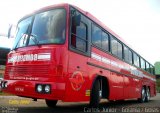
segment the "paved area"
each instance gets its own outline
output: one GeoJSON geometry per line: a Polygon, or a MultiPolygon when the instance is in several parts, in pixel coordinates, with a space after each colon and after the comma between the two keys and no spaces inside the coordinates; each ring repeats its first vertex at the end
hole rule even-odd
{"type": "Polygon", "coordinates": [[[121,102],[108,102],[105,100],[102,101],[99,108],[90,108],[86,102],[84,103],[63,102],[59,101],[56,108],[52,109],[48,108],[46,105],[44,100],[39,100],[36,102],[31,99],[18,97],[16,96],[1,96],[0,99],[0,113],[71,113],[69,112],[73,113],[77,112],[78,113],[82,113],[86,112],[89,113],[93,112],[98,113],[96,112],[111,113],[126,113],[130,112],[143,113],[160,113],[160,93],[155,97],[151,98],[151,101],[147,103],[139,103],[135,100],[129,100],[121,102]]]}

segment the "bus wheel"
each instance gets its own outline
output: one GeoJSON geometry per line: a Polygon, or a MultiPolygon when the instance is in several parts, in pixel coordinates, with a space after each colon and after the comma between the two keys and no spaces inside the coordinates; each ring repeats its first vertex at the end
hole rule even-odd
{"type": "Polygon", "coordinates": [[[150,91],[148,87],[146,89],[146,96],[145,100],[147,103],[150,99],[150,91]]]}
{"type": "Polygon", "coordinates": [[[56,105],[58,101],[56,100],[46,100],[48,99],[45,100],[48,107],[50,108],[54,108],[56,105]]]}
{"type": "Polygon", "coordinates": [[[145,102],[146,96],[146,92],[144,86],[141,91],[141,98],[138,99],[138,101],[142,103],[145,102]]]}
{"type": "Polygon", "coordinates": [[[90,106],[93,107],[98,107],[98,106],[100,102],[100,100],[102,96],[102,91],[100,85],[100,80],[96,80],[94,84],[93,85],[90,98],[90,106]]]}

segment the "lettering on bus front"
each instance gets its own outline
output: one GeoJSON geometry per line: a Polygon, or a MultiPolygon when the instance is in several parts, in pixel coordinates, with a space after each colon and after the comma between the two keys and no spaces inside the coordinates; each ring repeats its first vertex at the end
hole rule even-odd
{"type": "Polygon", "coordinates": [[[28,61],[32,61],[45,60],[50,60],[51,56],[51,54],[49,53],[40,53],[38,54],[31,54],[19,55],[15,55],[11,57],[8,58],[8,63],[21,62],[28,61]]]}

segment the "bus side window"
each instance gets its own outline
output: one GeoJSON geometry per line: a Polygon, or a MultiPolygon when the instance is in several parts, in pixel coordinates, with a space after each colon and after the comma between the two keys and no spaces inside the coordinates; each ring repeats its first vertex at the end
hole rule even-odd
{"type": "Polygon", "coordinates": [[[140,59],[141,65],[141,69],[145,70],[146,69],[145,66],[145,60],[141,58],[140,57],[141,61],[140,59]]]}
{"type": "Polygon", "coordinates": [[[102,33],[102,49],[107,50],[105,51],[109,51],[109,35],[107,33],[103,32],[102,33]]]}
{"type": "Polygon", "coordinates": [[[111,38],[111,51],[113,55],[118,56],[117,51],[118,51],[117,42],[118,44],[117,40],[112,37],[111,38]]]}
{"type": "Polygon", "coordinates": [[[117,44],[119,45],[117,45],[118,47],[117,46],[118,50],[117,52],[119,52],[117,54],[120,59],[122,59],[122,45],[119,41],[117,44]]]}
{"type": "Polygon", "coordinates": [[[132,53],[130,49],[124,45],[124,60],[129,63],[132,64],[132,53]]]}
{"type": "Polygon", "coordinates": [[[93,24],[92,27],[92,43],[98,47],[102,48],[101,47],[101,36],[102,32],[100,28],[93,24]]]}
{"type": "Polygon", "coordinates": [[[150,67],[148,62],[146,62],[146,71],[149,72],[150,72],[150,67]]]}
{"type": "Polygon", "coordinates": [[[129,63],[132,64],[133,64],[133,57],[132,52],[133,51],[129,50],[129,63]]]}
{"type": "Polygon", "coordinates": [[[116,41],[118,40],[112,37],[111,38],[111,50],[112,54],[116,56],[121,59],[122,59],[122,44],[118,41],[116,41]]]}
{"type": "Polygon", "coordinates": [[[76,26],[72,26],[72,30],[71,41],[71,45],[76,48],[76,35],[73,34],[76,34],[76,26]]]}
{"type": "Polygon", "coordinates": [[[71,34],[71,45],[77,49],[81,51],[86,52],[87,50],[87,25],[81,21],[79,26],[76,26],[72,24],[72,28],[71,31],[72,29],[71,34]]]}
{"type": "Polygon", "coordinates": [[[133,55],[133,60],[134,58],[133,62],[134,60],[134,65],[138,67],[140,67],[139,62],[140,64],[139,60],[139,56],[135,53],[133,55]]]}

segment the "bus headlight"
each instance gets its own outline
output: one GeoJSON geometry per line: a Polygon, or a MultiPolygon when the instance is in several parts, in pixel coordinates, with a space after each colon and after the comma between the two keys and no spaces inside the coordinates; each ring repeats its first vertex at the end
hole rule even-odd
{"type": "Polygon", "coordinates": [[[43,88],[42,89],[42,85],[38,84],[40,85],[37,85],[37,92],[42,92],[43,88]]]}
{"type": "Polygon", "coordinates": [[[50,94],[51,92],[51,85],[49,84],[36,84],[35,88],[36,92],[44,94],[50,94]]]}
{"type": "Polygon", "coordinates": [[[50,88],[51,90],[50,85],[45,85],[45,91],[46,93],[50,93],[50,88]]]}

